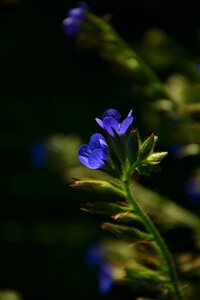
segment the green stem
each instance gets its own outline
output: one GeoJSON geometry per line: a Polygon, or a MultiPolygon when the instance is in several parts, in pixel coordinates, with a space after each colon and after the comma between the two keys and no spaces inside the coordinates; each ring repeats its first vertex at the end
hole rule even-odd
{"type": "Polygon", "coordinates": [[[145,212],[135,200],[133,196],[130,188],[130,184],[128,181],[124,181],[123,184],[124,189],[127,199],[137,212],[143,221],[146,228],[152,235],[159,248],[167,266],[172,285],[173,285],[174,294],[177,300],[183,300],[178,281],[175,268],[170,254],[167,247],[166,246],[157,229],[154,225],[149,217],[145,212]]]}

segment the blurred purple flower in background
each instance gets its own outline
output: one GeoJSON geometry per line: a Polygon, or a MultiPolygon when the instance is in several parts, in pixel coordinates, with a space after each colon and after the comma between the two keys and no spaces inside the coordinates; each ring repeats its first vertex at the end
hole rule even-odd
{"type": "Polygon", "coordinates": [[[103,248],[100,243],[95,243],[89,247],[87,251],[85,260],[87,265],[96,267],[97,266],[101,265],[104,262],[105,258],[105,253],[103,249],[103,248]]]}
{"type": "Polygon", "coordinates": [[[184,145],[177,143],[173,143],[169,145],[168,144],[167,149],[169,153],[173,158],[174,159],[178,160],[181,159],[181,152],[184,146],[184,145]]]}
{"type": "Polygon", "coordinates": [[[197,68],[199,72],[200,70],[200,61],[197,62],[197,68]]]}
{"type": "Polygon", "coordinates": [[[188,198],[188,199],[191,203],[200,205],[200,177],[198,175],[200,174],[196,174],[196,175],[189,177],[189,178],[186,183],[185,188],[186,194],[188,198]]]}
{"type": "Polygon", "coordinates": [[[113,285],[113,277],[112,279],[113,270],[112,266],[109,263],[105,262],[101,265],[98,273],[97,276],[99,283],[99,293],[103,295],[104,295],[108,294],[111,289],[113,285]]]}
{"type": "Polygon", "coordinates": [[[89,6],[84,2],[80,2],[78,6],[78,7],[68,10],[67,18],[64,19],[62,23],[64,33],[67,35],[72,36],[76,35],[83,20],[84,20],[86,12],[89,10],[89,6]]]}
{"type": "Polygon", "coordinates": [[[85,144],[80,147],[78,155],[78,158],[81,163],[87,167],[91,169],[98,169],[104,167],[105,163],[104,163],[108,158],[108,146],[104,138],[101,134],[97,133],[96,133],[91,136],[90,140],[89,145],[85,144]]]}
{"type": "Polygon", "coordinates": [[[36,141],[31,145],[30,154],[30,161],[32,166],[36,168],[40,168],[40,167],[44,166],[47,160],[47,151],[46,146],[44,142],[45,141],[36,141]]]}
{"type": "Polygon", "coordinates": [[[133,118],[132,114],[133,110],[131,110],[126,118],[120,123],[121,115],[119,111],[115,109],[112,108],[105,111],[102,117],[102,120],[98,118],[95,119],[98,124],[109,134],[112,136],[114,136],[113,128],[115,130],[118,135],[123,135],[127,130],[132,123],[133,122],[133,118]]]}
{"type": "Polygon", "coordinates": [[[110,264],[106,261],[105,252],[101,244],[97,243],[92,245],[88,248],[86,255],[86,263],[90,266],[97,267],[98,269],[97,276],[99,287],[99,294],[104,295],[108,294],[111,289],[113,285],[113,277],[112,279],[113,269],[111,264],[110,264]]]}

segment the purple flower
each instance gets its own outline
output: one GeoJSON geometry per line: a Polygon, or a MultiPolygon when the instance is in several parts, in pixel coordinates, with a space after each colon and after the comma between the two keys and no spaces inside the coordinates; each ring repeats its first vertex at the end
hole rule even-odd
{"type": "Polygon", "coordinates": [[[109,263],[105,262],[106,263],[102,264],[98,273],[99,289],[100,294],[105,295],[109,293],[113,285],[113,277],[112,279],[113,270],[112,266],[109,263]]]}
{"type": "Polygon", "coordinates": [[[106,260],[106,255],[105,251],[102,246],[103,245],[96,243],[98,244],[93,244],[88,250],[86,256],[86,263],[91,266],[97,267],[98,271],[97,276],[98,282],[99,292],[101,295],[105,295],[109,293],[114,283],[113,280],[113,268],[111,264],[106,260]]]}
{"type": "Polygon", "coordinates": [[[113,128],[115,130],[118,135],[123,135],[127,130],[133,121],[133,117],[132,114],[133,110],[131,110],[126,118],[120,123],[121,115],[119,111],[115,109],[112,108],[105,111],[102,117],[102,120],[98,118],[95,119],[100,126],[105,130],[112,136],[114,136],[113,128]]]}
{"type": "Polygon", "coordinates": [[[105,253],[103,247],[102,248],[101,244],[96,243],[92,245],[88,248],[86,255],[86,261],[87,265],[94,266],[98,266],[104,263],[105,257],[105,253]]]}
{"type": "Polygon", "coordinates": [[[197,62],[197,68],[199,72],[200,70],[200,61],[197,62]]]}
{"type": "Polygon", "coordinates": [[[189,201],[195,204],[199,204],[200,202],[200,179],[197,175],[196,177],[194,176],[189,178],[186,183],[185,190],[189,201]]]}
{"type": "Polygon", "coordinates": [[[78,31],[81,23],[84,20],[86,12],[87,12],[89,8],[87,4],[84,2],[80,2],[78,7],[71,9],[68,12],[67,18],[64,19],[62,23],[64,32],[67,35],[72,36],[76,34],[77,34],[78,31]]]}
{"type": "Polygon", "coordinates": [[[34,167],[38,168],[44,166],[47,160],[47,150],[44,142],[42,141],[37,141],[31,145],[31,151],[30,155],[31,165],[34,167]]]}
{"type": "Polygon", "coordinates": [[[80,147],[78,155],[78,158],[81,163],[87,167],[91,169],[97,169],[101,168],[105,165],[104,163],[108,158],[108,146],[104,138],[101,134],[97,133],[96,133],[91,136],[90,140],[89,145],[85,144],[80,147]]]}

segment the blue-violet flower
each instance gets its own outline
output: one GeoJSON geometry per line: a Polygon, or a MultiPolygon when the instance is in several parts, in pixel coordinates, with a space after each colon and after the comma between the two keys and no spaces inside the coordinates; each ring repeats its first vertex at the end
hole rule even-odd
{"type": "Polygon", "coordinates": [[[87,252],[86,257],[86,263],[91,266],[97,267],[98,269],[97,277],[99,285],[99,291],[101,295],[105,295],[109,293],[113,285],[113,268],[111,264],[106,260],[106,255],[105,251],[100,243],[96,243],[96,244],[91,245],[87,252]]]}
{"type": "Polygon", "coordinates": [[[199,72],[200,70],[200,61],[197,62],[197,68],[199,72]]]}
{"type": "Polygon", "coordinates": [[[48,155],[46,146],[44,142],[45,141],[36,141],[31,145],[30,154],[31,165],[36,168],[40,168],[40,167],[44,166],[47,161],[48,155]]]}
{"type": "Polygon", "coordinates": [[[90,141],[88,145],[86,144],[82,145],[79,150],[78,157],[79,160],[82,164],[91,169],[97,169],[101,168],[105,165],[104,160],[105,162],[108,158],[108,146],[104,138],[101,134],[97,133],[96,133],[91,136],[90,141]]]}
{"type": "Polygon", "coordinates": [[[105,259],[105,252],[101,244],[99,243],[95,243],[91,245],[90,246],[87,250],[86,255],[86,261],[87,265],[93,266],[97,266],[97,267],[104,263],[105,259]]]}
{"type": "Polygon", "coordinates": [[[101,295],[105,295],[109,293],[112,288],[113,284],[113,277],[112,279],[113,270],[112,266],[108,263],[106,261],[103,265],[102,264],[98,273],[99,289],[99,291],[101,295]]]}
{"type": "Polygon", "coordinates": [[[125,133],[133,121],[133,117],[132,114],[133,110],[131,110],[126,118],[120,123],[121,115],[119,111],[115,109],[112,108],[105,111],[102,117],[102,120],[98,118],[95,119],[98,124],[109,134],[112,136],[114,136],[113,128],[115,130],[117,134],[121,136],[122,135],[125,133]]]}
{"type": "Polygon", "coordinates": [[[89,8],[87,4],[84,2],[80,2],[78,7],[68,10],[67,18],[64,19],[62,23],[64,32],[67,35],[71,36],[76,35],[79,29],[81,22],[84,20],[86,12],[87,12],[89,8]]]}

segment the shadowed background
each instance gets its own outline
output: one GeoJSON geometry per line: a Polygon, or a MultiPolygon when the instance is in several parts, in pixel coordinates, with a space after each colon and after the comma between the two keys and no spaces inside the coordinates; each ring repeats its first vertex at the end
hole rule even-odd
{"type": "MultiPolygon", "coordinates": [[[[93,53],[88,53],[78,49],[74,38],[64,37],[60,23],[66,16],[66,10],[77,5],[76,1],[0,1],[0,64],[1,74],[0,89],[1,107],[0,111],[1,133],[1,167],[2,179],[0,207],[0,263],[1,267],[0,282],[0,289],[13,289],[21,293],[24,299],[68,299],[71,294],[75,300],[83,295],[90,299],[98,299],[97,282],[94,270],[86,266],[84,259],[88,245],[105,234],[100,228],[98,220],[79,211],[79,204],[83,197],[91,200],[100,196],[71,190],[61,177],[60,172],[54,172],[48,167],[37,165],[31,155],[33,147],[50,135],[58,133],[68,134],[77,133],[86,142],[91,134],[99,130],[93,118],[100,117],[103,111],[109,107],[115,107],[125,114],[134,106],[130,99],[130,93],[126,88],[126,83],[101,59],[93,53]]],[[[112,23],[117,31],[130,43],[136,42],[149,27],[157,26],[163,29],[185,47],[186,51],[199,55],[200,36],[199,17],[198,11],[191,3],[181,7],[175,2],[149,1],[144,0],[135,3],[124,1],[118,4],[114,1],[88,1],[92,11],[98,15],[110,14],[112,23]]],[[[185,162],[185,166],[175,166],[174,178],[170,178],[171,187],[162,185],[166,178],[171,167],[170,162],[164,163],[162,174],[154,177],[150,183],[154,186],[160,185],[159,189],[178,202],[185,199],[181,189],[182,180],[178,181],[175,192],[173,183],[179,172],[183,175],[194,161],[185,162]]],[[[122,299],[123,288],[120,293],[113,292],[108,299],[122,299]]]]}

